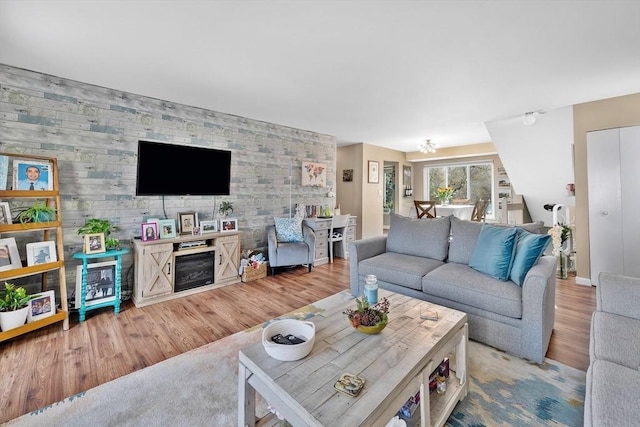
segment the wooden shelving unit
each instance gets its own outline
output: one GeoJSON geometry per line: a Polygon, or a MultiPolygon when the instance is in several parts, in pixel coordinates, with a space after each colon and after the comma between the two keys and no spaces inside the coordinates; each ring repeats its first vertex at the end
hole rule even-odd
{"type": "Polygon", "coordinates": [[[0,271],[0,282],[9,281],[13,279],[40,274],[42,278],[42,292],[47,290],[48,275],[57,271],[59,279],[59,289],[60,306],[55,314],[40,320],[28,323],[20,327],[0,332],[0,342],[4,341],[58,322],[63,322],[63,330],[68,330],[69,326],[63,240],[58,177],[57,159],[55,158],[13,153],[0,153],[0,156],[6,156],[14,160],[30,160],[38,162],[48,162],[51,166],[49,179],[53,179],[53,191],[0,190],[0,200],[9,202],[13,200],[24,199],[45,200],[46,205],[56,210],[56,219],[50,222],[22,224],[0,224],[0,236],[5,237],[11,234],[20,234],[27,233],[34,237],[33,241],[48,241],[55,236],[57,256],[57,261],[48,263],[0,271]]]}

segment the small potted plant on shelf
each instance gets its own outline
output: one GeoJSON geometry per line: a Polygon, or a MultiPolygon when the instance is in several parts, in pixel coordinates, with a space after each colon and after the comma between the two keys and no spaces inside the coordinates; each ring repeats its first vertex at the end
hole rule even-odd
{"type": "Polygon", "coordinates": [[[105,239],[105,249],[110,250],[117,249],[119,246],[119,240],[115,238],[109,237],[111,232],[116,230],[116,226],[114,226],[109,220],[94,218],[92,218],[87,220],[85,224],[77,230],[77,234],[81,235],[90,234],[104,233],[105,239]]]}
{"type": "Polygon", "coordinates": [[[29,223],[37,223],[53,221],[55,218],[56,210],[46,205],[44,201],[40,200],[37,200],[34,205],[28,208],[23,210],[18,214],[16,218],[21,224],[25,225],[29,223]]]}
{"type": "Polygon", "coordinates": [[[351,325],[359,331],[368,334],[376,334],[380,332],[386,327],[388,320],[387,315],[389,311],[389,302],[387,298],[383,298],[374,305],[370,305],[365,295],[356,300],[357,306],[356,310],[348,309],[343,313],[347,316],[351,325]]]}
{"type": "Polygon", "coordinates": [[[229,214],[233,212],[233,202],[225,201],[224,201],[220,203],[219,211],[218,212],[226,218],[229,214]]]}
{"type": "Polygon", "coordinates": [[[3,332],[16,328],[25,324],[28,313],[28,303],[34,296],[27,295],[26,290],[22,287],[17,287],[13,284],[5,281],[5,290],[0,297],[0,326],[3,332]]]}

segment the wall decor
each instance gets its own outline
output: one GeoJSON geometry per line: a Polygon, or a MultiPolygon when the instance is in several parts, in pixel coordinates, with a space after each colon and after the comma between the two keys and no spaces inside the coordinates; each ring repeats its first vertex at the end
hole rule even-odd
{"type": "Polygon", "coordinates": [[[160,239],[173,238],[177,237],[176,224],[175,219],[160,219],[158,222],[160,239]]]}
{"type": "Polygon", "coordinates": [[[352,182],[353,180],[353,169],[347,169],[343,170],[343,182],[352,182]]]}
{"type": "Polygon", "coordinates": [[[46,241],[42,242],[26,243],[27,261],[27,265],[30,266],[52,262],[57,261],[57,257],[55,245],[55,241],[46,241]]]}
{"type": "Polygon", "coordinates": [[[208,220],[204,221],[201,221],[200,224],[201,233],[204,234],[208,233],[217,232],[218,230],[218,221],[214,220],[208,220]]]}
{"type": "Polygon", "coordinates": [[[7,156],[0,156],[0,190],[6,190],[7,188],[7,184],[9,164],[9,157],[7,156]]]}
{"type": "Polygon", "coordinates": [[[178,213],[178,218],[179,230],[180,234],[192,234],[193,227],[197,227],[197,213],[192,211],[188,212],[184,212],[178,213]]]}
{"type": "MultiPolygon", "coordinates": [[[[117,261],[110,261],[87,264],[87,277],[85,291],[85,307],[108,302],[115,301],[115,279],[117,261]]],[[[82,283],[82,265],[78,265],[76,269],[76,292],[75,307],[77,308],[81,306],[82,283]]]]}
{"type": "Polygon", "coordinates": [[[84,235],[84,252],[87,254],[98,253],[102,253],[106,251],[105,238],[104,233],[92,233],[84,235]]]}
{"type": "Polygon", "coordinates": [[[149,222],[141,224],[141,228],[142,232],[141,237],[142,241],[151,241],[159,239],[158,223],[154,221],[155,222],[149,222]]]}
{"type": "Polygon", "coordinates": [[[302,162],[302,186],[325,187],[326,185],[327,173],[327,169],[326,164],[309,162],[302,162]]]}
{"type": "Polygon", "coordinates": [[[46,318],[55,314],[56,310],[55,295],[55,291],[51,290],[40,293],[36,297],[29,300],[28,305],[29,309],[28,310],[27,322],[29,323],[46,318]]]}
{"type": "Polygon", "coordinates": [[[238,220],[234,218],[227,218],[220,220],[220,231],[222,232],[237,231],[238,229],[238,220]]]}
{"type": "Polygon", "coordinates": [[[379,183],[379,162],[377,161],[368,161],[368,183],[379,183]]]}
{"type": "Polygon", "coordinates": [[[18,190],[49,191],[53,190],[53,178],[51,169],[51,165],[47,162],[28,161],[20,160],[13,160],[13,189],[18,190]]]}
{"type": "Polygon", "coordinates": [[[22,264],[18,250],[17,245],[15,238],[11,237],[12,238],[6,238],[0,239],[0,271],[10,270],[17,268],[22,268],[22,264]]]}
{"type": "Polygon", "coordinates": [[[403,185],[407,186],[411,186],[412,182],[411,181],[411,176],[412,170],[411,166],[405,166],[407,165],[403,166],[403,185]]]}
{"type": "Polygon", "coordinates": [[[0,224],[12,224],[12,220],[11,216],[10,207],[8,202],[0,202],[0,224]]]}

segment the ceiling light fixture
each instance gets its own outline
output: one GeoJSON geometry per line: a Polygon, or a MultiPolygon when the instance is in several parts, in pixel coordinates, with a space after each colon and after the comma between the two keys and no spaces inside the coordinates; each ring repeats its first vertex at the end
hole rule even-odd
{"type": "Polygon", "coordinates": [[[537,113],[533,112],[526,112],[523,117],[523,124],[528,126],[533,125],[536,121],[536,117],[537,113]]]}
{"type": "Polygon", "coordinates": [[[437,148],[438,148],[438,145],[434,143],[429,139],[428,139],[417,146],[420,152],[425,153],[435,153],[437,148]]]}

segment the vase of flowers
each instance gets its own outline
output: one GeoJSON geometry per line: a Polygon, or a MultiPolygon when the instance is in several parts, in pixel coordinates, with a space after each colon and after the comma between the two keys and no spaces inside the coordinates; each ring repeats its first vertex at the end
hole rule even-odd
{"type": "Polygon", "coordinates": [[[437,188],[436,192],[436,196],[441,202],[441,204],[445,205],[449,205],[451,199],[454,193],[454,189],[452,187],[448,186],[447,187],[443,187],[437,188]]]}
{"type": "Polygon", "coordinates": [[[388,320],[387,315],[389,311],[389,302],[387,298],[382,298],[377,304],[370,305],[365,295],[356,300],[357,306],[356,310],[348,309],[343,313],[347,316],[351,325],[359,331],[368,334],[376,334],[380,332],[386,327],[388,320]]]}
{"type": "Polygon", "coordinates": [[[571,231],[571,226],[564,224],[556,224],[549,230],[548,234],[551,235],[553,247],[552,253],[557,259],[557,266],[556,277],[562,279],[567,279],[568,267],[568,251],[564,246],[565,241],[569,238],[571,231]]]}

